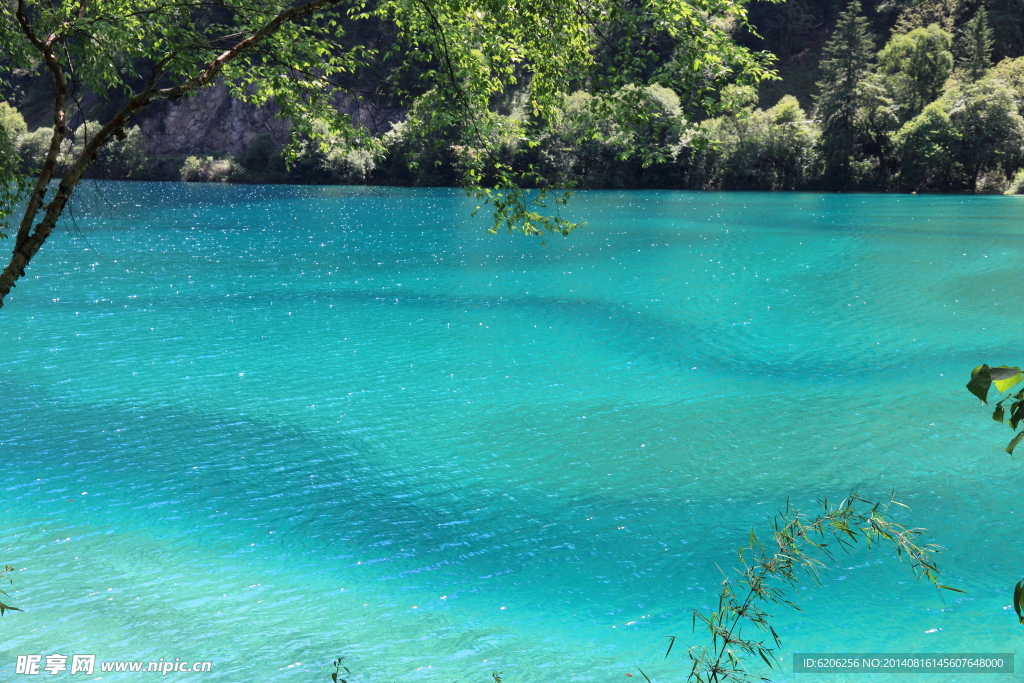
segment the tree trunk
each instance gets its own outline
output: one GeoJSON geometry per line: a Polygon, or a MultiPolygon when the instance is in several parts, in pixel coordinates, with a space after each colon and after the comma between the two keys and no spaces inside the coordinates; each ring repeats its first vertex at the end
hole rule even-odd
{"type": "MultiPolygon", "coordinates": [[[[120,134],[131,119],[141,108],[153,101],[163,99],[174,100],[215,82],[225,65],[255,48],[269,36],[276,34],[285,24],[316,13],[325,8],[340,4],[341,0],[314,0],[280,12],[252,34],[223,52],[214,60],[200,69],[197,75],[173,87],[155,89],[155,85],[162,73],[163,61],[153,67],[151,78],[143,91],[132,98],[87,144],[59,185],[56,195],[46,206],[43,219],[32,228],[55,168],[60,146],[68,134],[65,102],[67,86],[63,68],[54,49],[54,44],[61,45],[59,33],[53,32],[44,40],[37,35],[29,20],[23,0],[19,0],[15,14],[23,33],[39,51],[55,82],[54,115],[55,119],[54,132],[46,159],[19,226],[12,257],[0,276],[0,307],[18,279],[24,275],[26,267],[50,235],[80,179],[99,151],[116,134],[120,134]]],[[[79,12],[79,20],[88,5],[83,2],[79,12]]]]}

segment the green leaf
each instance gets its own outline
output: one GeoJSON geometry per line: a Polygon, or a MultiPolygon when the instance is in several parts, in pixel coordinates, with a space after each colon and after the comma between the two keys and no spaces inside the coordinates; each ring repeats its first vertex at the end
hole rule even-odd
{"type": "Polygon", "coordinates": [[[676,636],[664,636],[670,639],[670,644],[669,642],[668,648],[665,655],[666,660],[677,638],[676,636]]]}
{"type": "Polygon", "coordinates": [[[1002,393],[1024,380],[1024,375],[1019,367],[998,366],[994,368],[984,364],[972,370],[970,382],[966,386],[969,391],[987,404],[987,395],[990,387],[994,383],[998,392],[1002,393]]]}
{"type": "Polygon", "coordinates": [[[992,369],[986,364],[977,367],[972,371],[970,380],[966,387],[970,392],[979,398],[982,402],[987,403],[987,395],[992,382],[990,371],[992,369]]]}
{"type": "Polygon", "coordinates": [[[994,411],[992,417],[993,420],[1002,423],[1005,418],[1005,410],[1002,405],[998,405],[994,411]]]}
{"type": "Polygon", "coordinates": [[[967,592],[963,590],[940,584],[935,583],[936,587],[939,588],[955,592],[966,594],[967,592]]]}
{"type": "Polygon", "coordinates": [[[1024,579],[1016,584],[1013,597],[1013,606],[1019,620],[1020,624],[1024,625],[1024,579]]]}
{"type": "Polygon", "coordinates": [[[1008,454],[1012,455],[1015,448],[1024,437],[1024,431],[1021,431],[1010,441],[1005,450],[1008,454]]]}
{"type": "Polygon", "coordinates": [[[1024,400],[1020,400],[1012,403],[1010,410],[1009,422],[1012,429],[1016,430],[1018,425],[1024,417],[1024,400]]]}
{"type": "Polygon", "coordinates": [[[997,391],[1000,393],[1004,392],[1024,380],[1024,375],[1019,367],[998,366],[1000,367],[990,369],[990,374],[997,391]]]}

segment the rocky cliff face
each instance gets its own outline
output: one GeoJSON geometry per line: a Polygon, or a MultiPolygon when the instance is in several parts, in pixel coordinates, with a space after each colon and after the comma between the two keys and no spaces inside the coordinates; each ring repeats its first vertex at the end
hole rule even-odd
{"type": "Polygon", "coordinates": [[[152,105],[141,113],[133,122],[141,128],[146,141],[149,156],[172,156],[218,154],[236,154],[246,149],[251,141],[260,134],[268,133],[279,146],[287,141],[290,126],[288,122],[274,117],[276,106],[255,107],[232,98],[226,85],[217,85],[200,90],[196,95],[173,102],[163,102],[152,105]]]}
{"type": "MultiPolygon", "coordinates": [[[[195,95],[173,102],[151,103],[139,113],[130,125],[139,125],[145,139],[148,154],[159,166],[170,157],[181,158],[193,155],[233,155],[244,151],[256,136],[268,133],[278,147],[287,143],[291,126],[289,122],[275,117],[278,109],[274,104],[258,107],[234,99],[226,86],[220,84],[198,90],[195,95]]],[[[53,125],[53,84],[45,73],[17,71],[7,76],[8,82],[0,82],[0,101],[10,100],[23,115],[30,130],[53,125]]],[[[405,108],[379,105],[374,101],[346,95],[337,97],[336,106],[372,134],[380,136],[405,116],[405,108]]],[[[72,128],[87,119],[106,122],[123,102],[102,98],[86,90],[75,97],[82,110],[69,112],[72,128]]],[[[372,92],[372,85],[364,89],[372,92]]]]}
{"type": "MultiPolygon", "coordinates": [[[[146,141],[148,154],[152,157],[219,154],[236,154],[245,150],[253,139],[262,134],[269,134],[279,147],[288,141],[290,122],[274,117],[278,110],[274,104],[256,107],[233,98],[225,85],[218,85],[200,90],[196,95],[174,102],[163,102],[152,105],[141,113],[133,123],[140,126],[146,141]]],[[[383,108],[346,95],[337,99],[338,110],[349,114],[353,120],[375,135],[383,134],[406,115],[403,108],[383,108]]]]}

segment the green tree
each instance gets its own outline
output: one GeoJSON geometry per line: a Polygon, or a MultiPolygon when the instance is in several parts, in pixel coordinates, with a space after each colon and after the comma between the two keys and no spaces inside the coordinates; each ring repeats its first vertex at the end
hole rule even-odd
{"type": "Polygon", "coordinates": [[[974,192],[983,173],[1000,172],[1010,177],[1024,160],[1024,120],[1018,111],[1014,90],[1002,80],[988,77],[974,83],[952,84],[939,99],[927,106],[922,113],[903,126],[895,140],[900,156],[903,180],[908,189],[964,189],[974,192]]]}
{"type": "Polygon", "coordinates": [[[243,170],[250,182],[273,182],[285,172],[285,160],[269,134],[264,133],[251,140],[246,149],[235,156],[234,160],[243,170]]]}
{"type": "MultiPolygon", "coordinates": [[[[416,70],[424,87],[436,93],[432,115],[421,119],[431,130],[452,130],[460,148],[480,151],[462,157],[462,183],[494,207],[494,226],[536,235],[551,231],[567,233],[572,226],[520,189],[524,175],[496,157],[491,145],[505,121],[489,115],[493,100],[514,88],[527,88],[530,117],[543,122],[567,93],[583,85],[623,119],[620,124],[644,123],[648,113],[619,107],[615,101],[626,86],[660,85],[677,93],[685,110],[713,115],[723,107],[717,93],[728,83],[754,84],[769,76],[769,56],[737,46],[730,35],[733,27],[747,23],[743,0],[648,0],[625,4],[608,0],[526,0],[517,4],[493,0],[275,0],[234,0],[213,5],[182,0],[13,0],[0,7],[0,50],[7,68],[29,69],[41,63],[53,82],[53,127],[49,146],[17,229],[13,256],[0,276],[0,304],[49,236],[83,175],[111,140],[128,134],[133,117],[155,102],[180,99],[221,81],[235,98],[258,105],[274,101],[297,135],[317,139],[320,144],[381,151],[381,144],[335,105],[339,92],[356,99],[365,96],[352,77],[383,59],[397,60],[396,70],[416,70]],[[70,115],[79,87],[106,97],[112,112],[69,163],[57,187],[50,189],[64,143],[70,136],[70,115]],[[362,22],[387,23],[396,39],[382,53],[356,29],[362,22]],[[482,188],[486,179],[497,189],[482,188]]],[[[0,178],[1,187],[10,187],[18,178],[8,170],[0,178]]],[[[535,135],[537,127],[525,126],[524,137],[535,135]]]]}
{"type": "Polygon", "coordinates": [[[534,162],[551,182],[563,187],[613,187],[627,185],[632,177],[630,164],[615,161],[626,150],[620,146],[622,139],[621,132],[613,122],[600,116],[594,109],[592,96],[582,89],[567,95],[558,111],[547,121],[547,130],[538,147],[532,151],[534,162]]]}
{"type": "Polygon", "coordinates": [[[976,81],[983,77],[991,65],[991,58],[994,42],[993,32],[988,22],[987,13],[984,6],[981,6],[971,20],[964,26],[962,39],[960,64],[969,80],[976,81]]]}
{"type": "Polygon", "coordinates": [[[963,164],[967,177],[967,190],[974,192],[982,174],[989,171],[1000,170],[1008,175],[1021,164],[1024,151],[1024,120],[1018,112],[1014,91],[1004,83],[993,79],[984,79],[976,83],[965,86],[962,90],[953,89],[949,114],[951,124],[958,141],[957,158],[963,164]]]}
{"type": "MultiPolygon", "coordinates": [[[[146,166],[146,153],[145,142],[138,126],[134,126],[123,131],[108,142],[103,148],[99,149],[94,160],[86,172],[88,176],[106,179],[127,179],[137,176],[146,166]]],[[[102,127],[95,121],[87,121],[73,131],[71,147],[62,155],[62,166],[69,167],[75,158],[81,155],[90,140],[102,127]]]]}
{"type": "Polygon", "coordinates": [[[685,186],[706,189],[767,190],[789,190],[805,188],[817,180],[818,170],[814,152],[818,137],[816,128],[806,120],[806,115],[795,97],[785,96],[769,110],[752,109],[739,116],[722,116],[702,122],[681,161],[686,167],[685,186]]]}
{"type": "Polygon", "coordinates": [[[926,27],[932,24],[937,24],[946,31],[952,31],[963,6],[963,0],[930,0],[910,1],[904,0],[905,8],[901,11],[894,28],[894,33],[906,33],[916,29],[926,27]]]}
{"type": "Polygon", "coordinates": [[[6,139],[13,143],[17,141],[19,137],[27,133],[27,126],[21,114],[7,102],[0,102],[0,128],[2,128],[6,139]]]}
{"type": "Polygon", "coordinates": [[[1011,88],[1014,92],[1019,106],[1024,102],[1024,57],[1019,57],[1014,59],[1005,59],[992,68],[989,74],[990,78],[1001,81],[1011,88]]]}
{"type": "Polygon", "coordinates": [[[874,73],[868,75],[859,85],[860,102],[855,121],[855,125],[862,154],[872,160],[866,159],[860,163],[861,169],[858,174],[866,180],[870,179],[875,188],[885,189],[889,187],[892,181],[894,161],[892,136],[899,129],[900,123],[898,113],[899,107],[894,103],[887,79],[884,75],[874,73]]]}
{"type": "Polygon", "coordinates": [[[914,117],[939,96],[947,79],[952,73],[954,63],[952,51],[953,36],[934,23],[924,28],[917,28],[905,34],[895,34],[878,55],[878,72],[885,76],[890,95],[902,122],[914,117]]]}
{"type": "Polygon", "coordinates": [[[862,102],[860,83],[870,72],[874,48],[867,21],[862,15],[859,0],[854,0],[840,16],[833,33],[824,50],[820,68],[822,79],[818,83],[819,92],[815,112],[821,126],[821,149],[825,164],[826,180],[831,187],[846,188],[852,179],[852,161],[860,153],[857,124],[857,115],[862,102]]]}
{"type": "Polygon", "coordinates": [[[678,95],[670,89],[655,84],[643,88],[623,87],[611,100],[603,100],[581,90],[565,97],[557,112],[545,124],[544,131],[536,147],[519,145],[512,158],[520,165],[537,169],[541,182],[563,187],[627,187],[664,186],[674,184],[675,158],[686,122],[678,95]],[[632,117],[627,121],[623,114],[628,111],[642,112],[642,116],[632,117]]]}
{"type": "MultiPolygon", "coordinates": [[[[14,205],[21,195],[27,185],[20,172],[20,157],[18,145],[19,139],[25,136],[27,128],[23,118],[14,107],[5,102],[0,102],[0,227],[4,226],[8,217],[12,214],[14,205]]],[[[0,236],[7,237],[1,231],[0,236]]]]}
{"type": "Polygon", "coordinates": [[[997,61],[1007,58],[1018,57],[1024,55],[1024,22],[1020,21],[1024,13],[1024,0],[984,0],[983,4],[988,14],[989,23],[993,30],[994,36],[993,57],[997,61]]]}
{"type": "Polygon", "coordinates": [[[921,190],[930,189],[943,190],[956,189],[959,178],[954,161],[954,148],[958,143],[949,118],[946,102],[937,101],[930,104],[918,115],[906,123],[894,137],[895,151],[900,164],[901,185],[908,190],[921,190]]]}
{"type": "Polygon", "coordinates": [[[25,134],[19,137],[16,147],[20,158],[19,175],[34,175],[38,173],[49,149],[53,131],[45,128],[39,128],[34,131],[25,134]]]}

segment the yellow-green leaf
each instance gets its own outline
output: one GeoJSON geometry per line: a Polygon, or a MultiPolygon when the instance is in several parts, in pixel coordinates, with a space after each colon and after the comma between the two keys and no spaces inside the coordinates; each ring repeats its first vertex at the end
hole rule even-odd
{"type": "Polygon", "coordinates": [[[991,368],[990,374],[997,391],[1000,393],[1004,392],[1024,380],[1024,375],[1018,367],[1013,367],[1002,366],[995,368],[991,368]],[[1002,376],[1012,372],[1009,377],[1002,376]]]}

